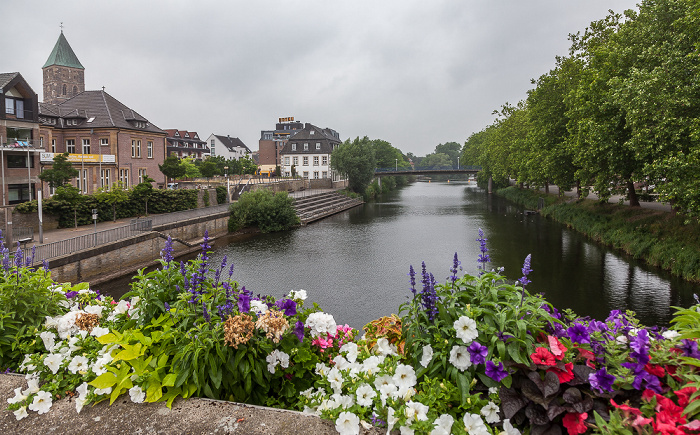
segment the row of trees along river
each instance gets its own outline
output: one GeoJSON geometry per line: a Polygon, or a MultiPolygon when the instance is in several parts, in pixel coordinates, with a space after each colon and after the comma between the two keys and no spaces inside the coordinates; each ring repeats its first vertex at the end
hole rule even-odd
{"type": "MultiPolygon", "coordinates": [[[[520,278],[523,261],[528,254],[532,254],[531,292],[542,292],[558,309],[570,308],[579,314],[604,319],[611,309],[635,310],[646,324],[666,324],[670,318],[671,306],[689,306],[700,288],[593,243],[562,225],[533,214],[525,215],[523,209],[466,182],[448,182],[417,182],[353,209],[330,217],[316,223],[287,232],[240,237],[231,236],[216,241],[211,261],[217,264],[227,255],[227,261],[235,263],[234,278],[255,294],[281,296],[293,289],[307,289],[310,300],[334,315],[337,321],[359,328],[371,320],[397,312],[399,305],[411,297],[408,273],[411,264],[419,277],[422,261],[438,282],[446,282],[456,252],[464,272],[475,275],[480,246],[477,241],[479,228],[484,230],[493,268],[505,267],[505,275],[514,280],[520,278]]],[[[96,287],[116,296],[129,287],[126,279],[96,287]]]]}

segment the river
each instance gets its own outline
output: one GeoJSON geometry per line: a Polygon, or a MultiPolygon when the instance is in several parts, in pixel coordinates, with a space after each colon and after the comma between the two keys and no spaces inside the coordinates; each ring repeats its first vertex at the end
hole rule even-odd
{"type": "MultiPolygon", "coordinates": [[[[532,256],[529,292],[542,293],[557,309],[572,308],[577,314],[604,319],[611,309],[634,310],[646,325],[667,325],[675,306],[692,306],[694,293],[700,293],[700,286],[686,282],[621,254],[591,242],[583,236],[537,214],[525,214],[522,208],[464,182],[417,182],[361,206],[289,232],[219,239],[211,256],[213,264],[219,264],[224,255],[235,264],[234,279],[256,294],[283,296],[292,289],[305,289],[309,296],[307,303],[317,302],[324,311],[332,313],[339,324],[347,324],[358,329],[371,320],[394,313],[410,296],[408,272],[411,264],[419,274],[422,261],[438,282],[446,282],[456,252],[465,272],[475,274],[480,245],[476,240],[480,228],[484,230],[491,259],[490,268],[505,267],[505,276],[514,281],[520,277],[523,261],[528,254],[532,256]]],[[[122,294],[126,284],[122,281],[101,286],[110,294],[122,294]]]]}

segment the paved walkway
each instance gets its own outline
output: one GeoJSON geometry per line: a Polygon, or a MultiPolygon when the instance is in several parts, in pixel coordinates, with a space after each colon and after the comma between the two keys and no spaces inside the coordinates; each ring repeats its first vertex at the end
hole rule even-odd
{"type": "MultiPolygon", "coordinates": [[[[672,208],[669,203],[661,202],[640,202],[640,206],[643,208],[672,212],[672,208]]],[[[615,204],[619,203],[623,195],[613,195],[608,202],[615,204]]],[[[559,187],[555,185],[550,185],[549,190],[550,194],[559,194],[559,187]]],[[[564,191],[564,195],[568,197],[576,197],[577,193],[575,190],[564,191]]],[[[591,192],[586,198],[587,199],[596,201],[600,199],[595,193],[591,192]]],[[[626,200],[623,203],[628,206],[630,201],[626,200]]],[[[540,191],[545,192],[542,187],[540,191]]]]}

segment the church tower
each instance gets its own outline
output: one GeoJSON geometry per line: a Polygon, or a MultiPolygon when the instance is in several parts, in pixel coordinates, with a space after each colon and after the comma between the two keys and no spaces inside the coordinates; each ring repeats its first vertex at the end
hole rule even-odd
{"type": "Polygon", "coordinates": [[[43,99],[44,103],[58,104],[80,93],[85,91],[84,72],[84,68],[73,51],[61,30],[58,40],[45,64],[42,68],[43,72],[43,99]]]}

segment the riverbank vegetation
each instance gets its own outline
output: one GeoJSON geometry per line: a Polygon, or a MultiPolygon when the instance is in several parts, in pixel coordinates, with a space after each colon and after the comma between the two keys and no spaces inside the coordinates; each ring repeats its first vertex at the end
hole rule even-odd
{"type": "Polygon", "coordinates": [[[265,189],[250,192],[246,192],[230,207],[231,213],[228,225],[229,232],[233,232],[246,227],[257,227],[264,233],[288,230],[301,223],[293,207],[294,200],[285,192],[274,193],[265,189]]]}
{"type": "Polygon", "coordinates": [[[498,195],[531,209],[537,209],[540,198],[544,200],[545,207],[539,211],[544,216],[560,222],[602,244],[622,251],[653,266],[661,268],[690,281],[700,282],[700,224],[696,221],[687,222],[686,217],[667,212],[637,207],[632,208],[621,205],[589,200],[576,200],[569,197],[559,197],[532,190],[510,187],[496,191],[498,195]]]}
{"type": "Polygon", "coordinates": [[[592,23],[584,32],[570,35],[571,45],[568,55],[557,57],[554,68],[533,81],[526,100],[513,105],[506,103],[496,112],[497,118],[493,124],[469,137],[462,152],[462,162],[483,166],[481,177],[492,176],[495,181],[512,179],[535,186],[553,183],[566,190],[573,186],[590,187],[603,201],[617,193],[625,194],[633,207],[638,204],[640,186],[645,192],[659,194],[662,201],[670,202],[688,217],[700,217],[700,124],[697,117],[700,112],[700,82],[696,79],[700,74],[699,40],[696,30],[700,24],[700,16],[697,2],[686,0],[640,1],[638,11],[629,10],[621,14],[611,12],[608,16],[592,23]]]}
{"type": "Polygon", "coordinates": [[[367,324],[364,336],[309,302],[305,290],[294,290],[282,298],[258,294],[233,280],[233,267],[224,256],[221,265],[210,265],[206,235],[200,256],[184,264],[173,261],[171,240],[165,245],[159,270],[138,274],[130,292],[119,301],[91,291],[86,284],[52,283],[48,270],[29,270],[19,251],[13,257],[3,245],[0,273],[0,320],[26,326],[3,330],[0,367],[27,374],[27,388],[18,388],[6,402],[18,420],[42,417],[61,396],[72,402],[79,413],[86,405],[128,396],[132,402],[163,402],[169,407],[174,400],[196,396],[296,409],[332,420],[340,434],[359,434],[361,426],[383,428],[394,433],[471,434],[693,433],[698,428],[700,373],[700,304],[677,312],[669,330],[641,325],[631,312],[614,311],[602,321],[579,317],[569,310],[561,312],[530,290],[530,256],[525,259],[520,280],[510,283],[498,271],[490,271],[487,238],[479,231],[481,249],[476,274],[463,273],[456,253],[445,282],[439,283],[423,262],[418,272],[410,265],[406,292],[413,297],[400,308],[400,316],[387,316],[367,324]],[[51,312],[21,310],[17,301],[31,301],[40,295],[53,301],[51,312]]]}

